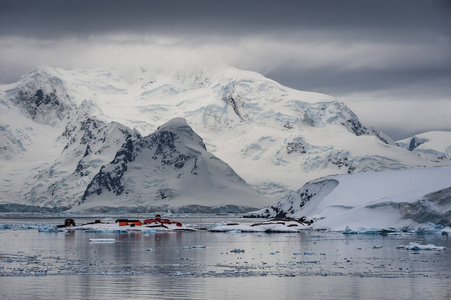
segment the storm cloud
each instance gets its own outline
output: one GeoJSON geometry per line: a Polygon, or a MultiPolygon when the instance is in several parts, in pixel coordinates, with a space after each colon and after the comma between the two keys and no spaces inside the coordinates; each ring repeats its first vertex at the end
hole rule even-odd
{"type": "Polygon", "coordinates": [[[67,68],[109,66],[125,68],[138,67],[153,67],[164,68],[218,64],[224,64],[259,72],[283,84],[297,89],[327,93],[348,104],[360,117],[365,124],[384,130],[396,139],[427,130],[451,130],[451,1],[442,0],[432,1],[326,1],[322,0],[310,1],[139,1],[94,0],[88,1],[20,1],[0,0],[0,83],[14,82],[27,70],[45,65],[67,68]]]}

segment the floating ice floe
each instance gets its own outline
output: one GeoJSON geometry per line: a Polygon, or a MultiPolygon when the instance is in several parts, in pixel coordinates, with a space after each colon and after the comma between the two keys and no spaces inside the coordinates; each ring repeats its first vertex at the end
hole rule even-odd
{"type": "Polygon", "coordinates": [[[417,234],[421,235],[432,234],[439,234],[444,235],[451,236],[451,228],[431,223],[423,224],[418,226],[410,228],[406,228],[398,229],[392,227],[384,228],[369,228],[360,227],[356,229],[349,227],[351,226],[346,226],[345,230],[342,231],[343,234],[353,234],[376,235],[406,235],[417,234]]]}
{"type": "Polygon", "coordinates": [[[47,224],[49,225],[42,226],[38,228],[38,231],[41,232],[65,232],[67,231],[51,224],[47,224]]]}
{"type": "Polygon", "coordinates": [[[348,226],[346,226],[345,230],[341,233],[346,234],[356,234],[375,235],[383,235],[396,233],[398,231],[394,228],[369,228],[360,227],[357,229],[353,229],[348,226]]]}
{"type": "Polygon", "coordinates": [[[112,238],[92,238],[88,240],[92,243],[115,243],[116,240],[112,238]]]}
{"type": "Polygon", "coordinates": [[[38,229],[41,227],[45,227],[50,225],[51,224],[33,223],[7,223],[3,224],[0,224],[0,230],[23,230],[38,229]]]}
{"type": "Polygon", "coordinates": [[[273,233],[295,233],[308,228],[306,225],[301,223],[294,220],[287,221],[279,220],[273,220],[265,222],[252,224],[250,225],[245,224],[227,223],[229,224],[222,223],[209,230],[212,232],[262,232],[273,233]]]}
{"type": "Polygon", "coordinates": [[[446,250],[446,247],[440,246],[436,246],[432,244],[422,245],[420,243],[416,242],[412,242],[408,244],[410,245],[403,245],[397,246],[397,249],[413,250],[417,251],[422,250],[428,250],[441,251],[446,250]]]}
{"type": "Polygon", "coordinates": [[[423,224],[416,228],[415,232],[418,234],[434,234],[451,235],[451,229],[450,227],[446,227],[442,225],[438,225],[433,223],[426,223],[428,224],[423,224]]]}
{"type": "Polygon", "coordinates": [[[9,224],[0,224],[0,230],[10,229],[11,225],[9,224]]]}

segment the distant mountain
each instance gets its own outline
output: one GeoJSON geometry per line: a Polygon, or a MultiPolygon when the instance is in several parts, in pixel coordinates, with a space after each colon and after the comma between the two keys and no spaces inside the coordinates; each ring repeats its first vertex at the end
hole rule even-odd
{"type": "Polygon", "coordinates": [[[451,226],[451,167],[422,168],[414,168],[405,170],[393,171],[359,173],[348,175],[340,175],[330,176],[309,182],[297,191],[275,205],[248,214],[249,217],[287,217],[300,218],[304,216],[314,219],[313,228],[330,228],[336,230],[345,230],[347,226],[353,230],[386,229],[393,227],[397,229],[418,227],[419,224],[432,223],[445,226],[451,226]]]}
{"type": "MultiPolygon", "coordinates": [[[[69,70],[45,67],[31,72],[14,84],[0,86],[0,209],[33,210],[44,208],[63,210],[82,202],[80,208],[99,200],[93,179],[100,173],[111,174],[106,172],[124,163],[117,161],[117,154],[128,142],[137,143],[146,154],[152,151],[148,139],[158,132],[157,127],[177,117],[184,118],[195,134],[201,136],[207,151],[231,167],[221,169],[228,174],[233,170],[260,193],[274,199],[281,199],[310,180],[333,174],[404,169],[417,166],[431,166],[451,164],[450,160],[431,161],[401,147],[381,132],[364,126],[349,108],[329,96],[289,89],[256,73],[227,68],[204,70],[185,70],[169,73],[141,70],[135,74],[123,73],[113,69],[69,70]]],[[[101,186],[101,196],[111,192],[118,199],[126,199],[127,203],[133,203],[131,189],[138,191],[144,189],[150,193],[142,196],[145,201],[156,201],[157,190],[165,191],[161,206],[169,205],[170,197],[183,197],[181,190],[170,183],[172,174],[160,179],[165,183],[133,188],[129,182],[118,181],[119,186],[101,186]],[[124,193],[116,194],[123,187],[124,193]]],[[[120,179],[125,180],[134,172],[126,171],[120,179]]],[[[211,207],[226,205],[221,201],[210,203],[211,207]]],[[[186,206],[187,201],[178,203],[173,207],[186,206]]],[[[130,160],[126,165],[130,169],[135,162],[130,160]]],[[[140,161],[144,154],[135,153],[140,161]]],[[[177,150],[187,156],[186,150],[177,150]]]]}
{"type": "Polygon", "coordinates": [[[272,203],[271,200],[259,194],[254,190],[225,163],[207,151],[202,139],[189,126],[183,118],[176,118],[159,127],[155,133],[145,137],[138,135],[128,137],[126,141],[118,151],[111,163],[104,165],[91,181],[83,195],[80,205],[72,209],[72,211],[84,210],[108,212],[121,210],[142,212],[147,211],[165,211],[169,209],[174,212],[245,212],[272,203]]]}
{"type": "Polygon", "coordinates": [[[400,146],[412,152],[417,154],[423,158],[434,162],[451,163],[451,132],[445,131],[434,131],[432,132],[428,132],[416,135],[410,138],[404,139],[397,142],[400,146]]]}

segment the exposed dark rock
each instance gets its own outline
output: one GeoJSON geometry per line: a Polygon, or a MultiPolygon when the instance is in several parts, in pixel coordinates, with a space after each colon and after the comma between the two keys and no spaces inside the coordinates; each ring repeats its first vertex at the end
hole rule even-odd
{"type": "Polygon", "coordinates": [[[137,154],[137,151],[135,151],[135,143],[130,136],[127,140],[118,151],[115,156],[115,157],[111,163],[114,164],[123,163],[125,164],[134,160],[137,154]]]}
{"type": "Polygon", "coordinates": [[[191,174],[195,175],[199,174],[197,173],[198,169],[197,163],[198,159],[196,158],[194,162],[194,165],[192,169],[191,170],[191,174]]]}
{"type": "Polygon", "coordinates": [[[162,188],[157,191],[157,195],[156,200],[171,199],[175,196],[176,196],[176,194],[174,190],[167,188],[162,188]]]}
{"type": "Polygon", "coordinates": [[[302,121],[306,124],[310,126],[315,127],[316,124],[315,123],[314,119],[310,117],[308,113],[306,112],[308,111],[304,111],[302,119],[302,121]]]}
{"type": "Polygon", "coordinates": [[[409,151],[413,151],[414,150],[422,144],[425,142],[421,142],[417,137],[413,137],[410,141],[408,148],[409,151]]]}
{"type": "Polygon", "coordinates": [[[356,167],[351,165],[348,167],[348,169],[347,173],[350,174],[356,171],[356,167]]]}
{"type": "Polygon", "coordinates": [[[92,153],[92,151],[89,145],[89,143],[86,147],[85,153],[84,153],[83,157],[85,157],[92,153]]]}
{"type": "Polygon", "coordinates": [[[222,98],[222,101],[231,106],[236,114],[239,118],[243,122],[247,121],[249,117],[248,116],[246,112],[246,108],[244,103],[245,102],[241,100],[241,97],[237,95],[232,95],[234,94],[233,92],[229,90],[229,91],[225,92],[222,98]]]}
{"type": "MultiPolygon", "coordinates": [[[[329,162],[337,166],[339,167],[337,168],[345,167],[349,167],[351,166],[349,162],[347,157],[333,157],[329,159],[329,162]]],[[[349,172],[349,169],[348,170],[349,172]]]]}
{"type": "Polygon", "coordinates": [[[76,170],[75,168],[75,173],[81,175],[79,176],[84,176],[84,173],[82,172],[86,167],[83,161],[84,160],[80,160],[77,165],[76,170]]]}
{"type": "Polygon", "coordinates": [[[303,154],[307,153],[306,148],[301,142],[288,142],[286,147],[287,151],[287,155],[288,154],[296,153],[303,154]]]}
{"type": "Polygon", "coordinates": [[[349,119],[342,123],[342,124],[348,128],[352,132],[357,136],[366,135],[370,133],[370,131],[360,123],[360,121],[353,119],[349,119]]]}
{"type": "Polygon", "coordinates": [[[13,103],[22,108],[25,113],[32,119],[36,121],[43,122],[48,115],[49,120],[45,120],[50,123],[54,121],[49,119],[56,118],[62,120],[71,109],[70,105],[65,104],[60,100],[55,91],[50,92],[46,94],[42,89],[38,88],[34,93],[28,90],[19,90],[16,95],[14,99],[12,99],[13,103]]]}

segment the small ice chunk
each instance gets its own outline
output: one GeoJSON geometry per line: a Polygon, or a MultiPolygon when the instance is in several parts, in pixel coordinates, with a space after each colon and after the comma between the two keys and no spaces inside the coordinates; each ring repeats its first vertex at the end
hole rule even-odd
{"type": "Polygon", "coordinates": [[[94,243],[114,243],[116,240],[112,238],[92,238],[88,240],[91,242],[94,243]]]}
{"type": "Polygon", "coordinates": [[[246,251],[244,249],[240,249],[236,248],[232,250],[230,250],[230,252],[235,253],[243,253],[246,251]]]}
{"type": "Polygon", "coordinates": [[[304,255],[314,255],[314,252],[308,251],[304,251],[304,255]]]}
{"type": "Polygon", "coordinates": [[[436,246],[432,244],[422,245],[420,243],[416,242],[412,242],[408,244],[410,245],[403,245],[397,246],[397,249],[413,250],[417,251],[422,250],[428,250],[441,251],[446,250],[446,247],[440,246],[436,246]]]}

